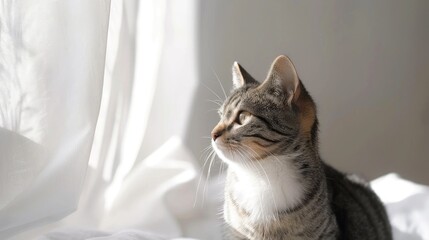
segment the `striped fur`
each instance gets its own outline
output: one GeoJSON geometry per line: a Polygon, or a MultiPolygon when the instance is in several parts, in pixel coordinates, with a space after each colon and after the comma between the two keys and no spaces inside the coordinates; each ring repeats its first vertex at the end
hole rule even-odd
{"type": "Polygon", "coordinates": [[[301,82],[291,61],[286,56],[280,56],[273,63],[266,80],[262,83],[257,82],[236,62],[233,66],[233,74],[234,90],[220,109],[220,121],[212,132],[212,144],[219,157],[229,165],[225,190],[224,216],[227,228],[225,239],[273,240],[290,239],[391,239],[391,231],[385,210],[376,195],[361,182],[353,181],[346,175],[339,172],[324,163],[319,156],[317,142],[317,121],[315,104],[301,82]]]}

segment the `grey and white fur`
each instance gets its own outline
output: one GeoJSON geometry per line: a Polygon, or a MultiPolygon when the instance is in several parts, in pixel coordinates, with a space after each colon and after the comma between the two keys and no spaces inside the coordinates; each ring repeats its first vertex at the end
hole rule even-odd
{"type": "Polygon", "coordinates": [[[362,181],[335,170],[320,159],[318,148],[318,124],[314,102],[302,83],[291,60],[285,56],[279,56],[274,61],[264,82],[259,83],[236,62],[233,66],[233,77],[234,89],[219,110],[220,120],[212,132],[212,145],[218,155],[228,166],[228,170],[225,191],[224,216],[226,226],[225,239],[273,240],[294,239],[308,240],[313,239],[392,239],[391,230],[385,209],[375,193],[362,181]]]}

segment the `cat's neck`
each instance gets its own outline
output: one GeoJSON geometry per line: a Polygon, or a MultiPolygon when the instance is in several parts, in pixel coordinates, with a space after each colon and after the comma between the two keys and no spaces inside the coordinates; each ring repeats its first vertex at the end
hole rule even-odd
{"type": "Polygon", "coordinates": [[[292,154],[281,156],[272,156],[260,161],[252,161],[244,165],[232,164],[229,166],[226,190],[227,196],[240,208],[249,213],[249,218],[256,220],[254,221],[265,220],[276,217],[279,212],[294,208],[300,204],[305,197],[307,192],[311,189],[314,183],[306,181],[308,178],[301,175],[307,172],[317,177],[312,179],[324,179],[317,176],[320,172],[320,162],[315,154],[307,152],[299,154],[292,154]],[[302,164],[308,168],[303,170],[302,164]]]}

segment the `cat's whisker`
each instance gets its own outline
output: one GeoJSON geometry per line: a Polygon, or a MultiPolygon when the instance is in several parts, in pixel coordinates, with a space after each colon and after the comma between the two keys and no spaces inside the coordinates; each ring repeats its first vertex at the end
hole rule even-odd
{"type": "Polygon", "coordinates": [[[210,102],[215,104],[219,107],[221,107],[222,103],[220,100],[214,100],[206,99],[207,102],[210,102]]]}
{"type": "Polygon", "coordinates": [[[207,110],[207,113],[210,112],[216,111],[217,112],[220,110],[218,109],[211,109],[207,110]]]}
{"type": "MultiPolygon", "coordinates": [[[[256,159],[256,164],[257,162],[263,172],[270,188],[270,193],[271,191],[272,198],[275,208],[275,209],[279,209],[278,208],[274,194],[271,190],[273,187],[270,180],[269,179],[268,175],[261,163],[257,160],[256,159]]],[[[253,157],[257,157],[257,152],[250,147],[245,145],[241,145],[247,148],[246,149],[250,150],[252,153],[253,157]]],[[[252,163],[255,161],[249,161],[252,163]]],[[[277,216],[278,218],[278,215],[277,216]]]]}
{"type": "MultiPolygon", "coordinates": [[[[259,200],[261,209],[263,209],[263,202],[264,194],[259,194],[259,200]]],[[[252,165],[252,167],[248,167],[250,169],[252,169],[253,166],[253,168],[254,169],[257,169],[257,165],[256,167],[255,164],[251,161],[248,162],[252,165]]],[[[243,149],[237,148],[238,152],[244,151],[243,149]]],[[[261,216],[257,216],[260,218],[264,218],[264,216],[260,215],[261,216]]],[[[244,163],[244,165],[248,165],[246,160],[244,163]]],[[[244,159],[244,153],[242,153],[240,154],[242,155],[244,159]]],[[[257,157],[255,156],[251,153],[249,153],[253,156],[251,157],[257,157]]],[[[261,214],[260,212],[259,214],[261,214]]]]}
{"type": "MultiPolygon", "coordinates": [[[[203,190],[203,194],[202,205],[204,205],[206,193],[206,190],[210,175],[211,171],[211,168],[214,160],[216,156],[216,154],[213,154],[212,155],[209,166],[206,178],[206,182],[205,182],[203,190]]],[[[214,153],[214,151],[212,152],[214,153]]]]}
{"type": "Polygon", "coordinates": [[[222,172],[223,161],[220,161],[218,173],[220,175],[222,172]]]}
{"type": "Polygon", "coordinates": [[[202,152],[202,156],[204,153],[208,153],[207,154],[206,158],[202,167],[201,166],[200,174],[197,186],[194,203],[193,207],[195,208],[198,199],[198,195],[200,188],[200,186],[203,174],[204,171],[203,171],[206,165],[208,160],[211,156],[211,155],[215,154],[215,153],[211,145],[208,145],[202,152]]]}
{"type": "MultiPolygon", "coordinates": [[[[208,146],[201,151],[200,159],[202,159],[204,155],[208,154],[210,151],[210,150],[213,151],[215,150],[213,150],[211,145],[208,146]]],[[[208,159],[204,160],[207,161],[207,160],[208,159]]]]}
{"type": "Polygon", "coordinates": [[[214,69],[212,67],[211,69],[215,76],[218,82],[219,83],[222,90],[224,94],[225,98],[226,99],[227,99],[227,95],[225,90],[220,80],[218,75],[214,69]]]}
{"type": "Polygon", "coordinates": [[[215,92],[206,85],[204,83],[200,83],[206,88],[213,94],[217,97],[219,101],[223,102],[225,100],[221,100],[223,99],[215,92]]]}
{"type": "MultiPolygon", "coordinates": [[[[251,169],[258,169],[258,167],[252,162],[254,161],[245,161],[243,162],[246,167],[246,168],[251,169]],[[252,166],[249,166],[250,165],[252,166]]],[[[259,197],[260,207],[262,210],[264,207],[264,194],[259,194],[258,197],[259,197]]],[[[238,153],[241,153],[240,155],[245,159],[244,153],[243,153],[240,152],[245,150],[241,149],[238,148],[238,153]]],[[[266,218],[260,214],[262,214],[263,213],[259,212],[259,214],[258,218],[266,218]]],[[[256,157],[251,152],[252,157],[256,157]]]]}
{"type": "Polygon", "coordinates": [[[222,160],[220,165],[220,167],[221,165],[219,174],[222,175],[224,171],[225,165],[225,164],[222,160]]]}
{"type": "Polygon", "coordinates": [[[276,156],[270,151],[266,149],[264,149],[264,152],[267,153],[276,160],[276,164],[277,162],[280,166],[282,163],[278,158],[277,156],[276,156]]]}

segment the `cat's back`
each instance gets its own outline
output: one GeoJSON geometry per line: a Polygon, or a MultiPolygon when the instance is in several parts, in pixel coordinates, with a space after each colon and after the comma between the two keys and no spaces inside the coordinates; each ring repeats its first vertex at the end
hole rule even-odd
{"type": "Polygon", "coordinates": [[[392,239],[391,228],[385,209],[383,205],[376,194],[369,188],[365,182],[354,176],[347,175],[340,172],[328,165],[324,164],[325,173],[332,207],[337,219],[341,234],[341,239],[348,239],[352,240],[357,239],[375,239],[379,240],[386,239],[392,239]]]}

